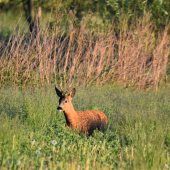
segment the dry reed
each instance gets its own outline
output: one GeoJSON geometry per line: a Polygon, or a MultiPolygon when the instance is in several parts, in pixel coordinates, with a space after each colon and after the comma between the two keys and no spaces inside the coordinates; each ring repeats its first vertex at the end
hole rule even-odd
{"type": "Polygon", "coordinates": [[[104,33],[100,30],[92,33],[88,26],[88,22],[84,20],[79,28],[76,24],[75,14],[71,12],[67,16],[68,19],[65,25],[61,27],[62,21],[61,17],[56,14],[56,22],[51,30],[48,25],[45,29],[42,28],[40,34],[35,37],[32,35],[28,38],[25,33],[20,34],[19,30],[17,35],[12,35],[7,45],[1,44],[0,51],[1,55],[0,60],[0,87],[7,82],[15,84],[20,84],[24,87],[28,84],[34,86],[39,84],[43,85],[57,82],[62,76],[65,82],[74,79],[77,83],[87,85],[95,82],[98,84],[106,82],[115,82],[138,87],[139,88],[152,88],[157,89],[162,84],[166,74],[166,70],[168,65],[169,47],[168,29],[166,28],[160,33],[156,34],[147,16],[134,25],[131,29],[125,30],[123,26],[122,26],[117,37],[114,31],[114,25],[106,32],[104,33]]]}

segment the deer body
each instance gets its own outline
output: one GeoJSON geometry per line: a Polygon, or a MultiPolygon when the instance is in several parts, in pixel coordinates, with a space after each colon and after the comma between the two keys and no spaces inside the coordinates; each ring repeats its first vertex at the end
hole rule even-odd
{"type": "Polygon", "coordinates": [[[73,88],[69,95],[65,94],[68,92],[68,89],[66,93],[63,93],[62,89],[60,92],[56,87],[55,89],[57,94],[60,98],[59,101],[59,105],[57,109],[60,111],[63,111],[65,116],[66,122],[66,127],[68,128],[72,127],[71,128],[77,129],[79,134],[82,133],[88,135],[92,135],[93,131],[97,129],[103,132],[104,132],[104,129],[108,121],[107,116],[103,113],[99,111],[93,110],[79,111],[75,111],[75,110],[71,102],[72,97],[75,95],[75,88],[73,88]]]}

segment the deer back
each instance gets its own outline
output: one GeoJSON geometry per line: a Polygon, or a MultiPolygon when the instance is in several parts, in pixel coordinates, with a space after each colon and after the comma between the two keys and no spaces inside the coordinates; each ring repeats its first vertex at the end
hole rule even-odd
{"type": "Polygon", "coordinates": [[[79,121],[78,127],[80,131],[78,132],[81,133],[85,133],[87,132],[90,136],[93,132],[93,131],[97,129],[103,132],[104,132],[104,129],[108,121],[107,118],[107,116],[103,113],[99,111],[93,110],[87,110],[85,111],[78,111],[77,113],[79,121]]]}

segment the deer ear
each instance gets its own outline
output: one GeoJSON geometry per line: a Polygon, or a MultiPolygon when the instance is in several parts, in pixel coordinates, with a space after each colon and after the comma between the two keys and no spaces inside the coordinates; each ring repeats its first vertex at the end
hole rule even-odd
{"type": "Polygon", "coordinates": [[[62,92],[61,91],[56,88],[58,87],[55,87],[56,93],[60,98],[62,96],[62,92]]]}
{"type": "Polygon", "coordinates": [[[70,93],[69,96],[72,98],[75,94],[76,90],[77,89],[73,88],[70,93]]]}

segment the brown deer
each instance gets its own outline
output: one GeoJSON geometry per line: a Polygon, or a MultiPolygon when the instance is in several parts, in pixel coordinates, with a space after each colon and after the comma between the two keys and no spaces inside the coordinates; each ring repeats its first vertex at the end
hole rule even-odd
{"type": "Polygon", "coordinates": [[[71,86],[72,85],[68,86],[67,90],[64,94],[62,87],[62,81],[60,84],[61,92],[56,86],[55,89],[57,94],[60,98],[59,101],[59,105],[57,109],[64,112],[65,120],[66,118],[66,127],[68,128],[72,128],[77,129],[79,134],[82,133],[87,135],[92,135],[93,131],[97,129],[103,132],[108,121],[107,116],[102,112],[94,110],[79,111],[75,111],[75,110],[71,102],[72,97],[75,95],[75,88],[73,88],[69,94],[67,94],[71,86]]]}

